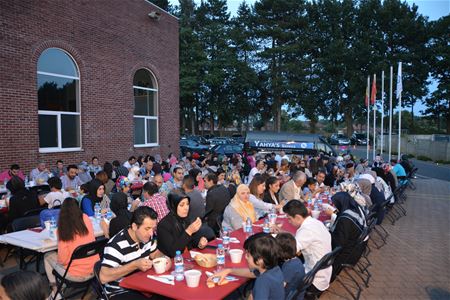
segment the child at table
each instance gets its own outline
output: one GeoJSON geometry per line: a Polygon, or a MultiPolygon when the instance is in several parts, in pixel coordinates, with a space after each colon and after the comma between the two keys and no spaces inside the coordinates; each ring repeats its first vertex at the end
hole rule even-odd
{"type": "Polygon", "coordinates": [[[255,278],[254,285],[249,299],[253,299],[257,300],[264,299],[285,299],[284,281],[284,277],[279,265],[279,256],[280,248],[276,240],[270,234],[258,233],[248,238],[244,243],[245,257],[249,268],[241,268],[225,269],[215,274],[207,280],[212,281],[214,277],[219,277],[219,283],[223,281],[226,276],[230,274],[248,278],[255,278]]]}
{"type": "MultiPolygon", "coordinates": [[[[285,292],[288,298],[292,300],[292,297],[295,293],[299,285],[302,281],[305,275],[305,270],[303,264],[300,259],[296,255],[296,241],[294,236],[290,233],[286,232],[281,233],[277,234],[276,239],[280,248],[280,259],[282,262],[281,269],[284,276],[285,292]],[[290,293],[292,296],[288,296],[290,293]]],[[[299,300],[303,299],[304,295],[297,295],[296,299],[299,300]]]]}

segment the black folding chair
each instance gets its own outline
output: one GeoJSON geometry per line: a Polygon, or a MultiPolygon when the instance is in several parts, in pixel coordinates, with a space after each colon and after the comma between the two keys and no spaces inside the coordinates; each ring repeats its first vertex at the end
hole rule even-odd
{"type": "Polygon", "coordinates": [[[36,193],[36,195],[45,194],[43,193],[48,193],[50,192],[50,188],[49,186],[44,184],[45,185],[40,185],[34,186],[29,188],[30,191],[36,193]]]}
{"type": "Polygon", "coordinates": [[[93,288],[97,295],[97,299],[109,300],[108,294],[107,293],[100,279],[100,273],[101,265],[101,261],[99,261],[95,263],[94,268],[94,272],[95,278],[92,282],[92,284],[93,288]]]}
{"type": "MultiPolygon", "coordinates": [[[[367,287],[372,274],[368,270],[368,266],[362,266],[360,263],[361,258],[363,258],[362,254],[360,258],[356,263],[345,263],[345,261],[350,262],[353,257],[358,254],[357,251],[360,251],[361,247],[367,247],[367,239],[371,230],[371,226],[367,226],[361,233],[357,241],[357,246],[348,255],[344,260],[344,263],[338,266],[338,274],[342,271],[355,283],[356,287],[356,292],[354,295],[346,284],[343,282],[339,276],[336,277],[336,281],[340,283],[344,288],[355,300],[359,299],[362,289],[359,283],[351,274],[349,270],[354,272],[365,285],[367,287]]],[[[365,250],[364,248],[363,254],[365,250]]]]}
{"type": "Polygon", "coordinates": [[[46,209],[46,207],[40,207],[38,208],[32,209],[25,212],[23,216],[24,217],[39,215],[42,210],[46,209]]]}
{"type": "Polygon", "coordinates": [[[52,272],[55,276],[57,284],[57,290],[54,295],[53,299],[57,298],[58,294],[60,294],[65,298],[70,298],[80,294],[83,290],[83,293],[81,299],[84,298],[95,275],[81,282],[76,281],[72,281],[66,278],[71,265],[74,260],[86,258],[102,253],[105,246],[108,241],[107,239],[102,239],[77,247],[72,254],[72,255],[63,275],[60,274],[55,270],[52,272]],[[73,288],[76,290],[70,295],[64,295],[64,292],[69,288],[73,288]]]}
{"type": "MultiPolygon", "coordinates": [[[[26,268],[26,266],[34,261],[36,262],[36,271],[39,272],[39,267],[42,256],[42,253],[37,252],[29,249],[25,249],[21,247],[18,247],[19,261],[19,268],[22,270],[26,268]],[[24,258],[31,256],[28,261],[24,258]]],[[[27,216],[15,219],[12,223],[11,226],[12,231],[15,232],[37,227],[40,227],[40,219],[39,215],[30,215],[32,216],[27,216]]]]}
{"type": "Polygon", "coordinates": [[[292,300],[297,299],[299,295],[306,294],[310,297],[317,298],[319,296],[307,291],[313,283],[314,278],[317,273],[318,272],[331,266],[332,266],[335,259],[342,249],[343,248],[339,246],[332,250],[334,251],[328,253],[321,258],[315,265],[304,277],[302,281],[296,290],[291,292],[286,296],[285,300],[292,300]]]}

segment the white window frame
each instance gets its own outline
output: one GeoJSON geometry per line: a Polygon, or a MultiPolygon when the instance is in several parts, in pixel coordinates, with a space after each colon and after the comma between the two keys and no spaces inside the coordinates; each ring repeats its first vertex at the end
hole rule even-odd
{"type": "MultiPolygon", "coordinates": [[[[133,105],[135,105],[134,92],[135,89],[148,91],[155,92],[155,99],[156,103],[155,108],[156,116],[133,115],[133,122],[135,118],[140,119],[144,119],[144,130],[145,144],[134,144],[134,148],[155,147],[159,146],[159,94],[157,88],[152,88],[144,87],[133,85],[133,105]],[[148,143],[147,138],[147,120],[156,120],[157,127],[156,130],[156,143],[148,143]]],[[[156,78],[150,70],[146,69],[144,70],[148,71],[152,77],[152,81],[157,87],[156,78]]],[[[134,132],[134,127],[133,130],[133,144],[135,139],[134,132]]]]}
{"type": "Polygon", "coordinates": [[[57,127],[58,143],[58,147],[47,147],[43,148],[39,147],[39,153],[46,153],[67,152],[71,152],[82,151],[81,118],[81,103],[80,96],[81,98],[80,81],[80,73],[77,65],[74,58],[70,54],[64,50],[56,47],[50,47],[62,51],[71,58],[75,66],[79,76],[71,76],[60,74],[41,71],[37,71],[37,75],[43,75],[59,77],[64,78],[77,80],[77,88],[78,94],[76,95],[77,99],[77,112],[59,111],[38,110],[38,115],[52,115],[57,116],[57,127]],[[80,147],[63,148],[62,145],[61,120],[61,115],[75,115],[79,116],[80,121],[78,131],[79,129],[80,147]]]}

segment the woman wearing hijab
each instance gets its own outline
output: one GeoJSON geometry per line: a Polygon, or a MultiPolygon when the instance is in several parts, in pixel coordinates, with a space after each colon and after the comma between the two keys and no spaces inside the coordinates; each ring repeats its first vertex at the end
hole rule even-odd
{"type": "MultiPolygon", "coordinates": [[[[385,198],[383,192],[382,192],[375,186],[375,182],[376,182],[374,178],[371,174],[363,174],[359,176],[360,180],[359,181],[358,179],[358,183],[361,188],[360,179],[364,179],[370,182],[371,187],[368,195],[369,195],[370,198],[372,203],[371,211],[376,211],[377,222],[377,226],[381,224],[384,218],[385,210],[384,212],[384,207],[382,206],[385,201],[385,198]]],[[[365,188],[366,192],[362,191],[367,195],[367,188],[365,188]]]]}
{"type": "Polygon", "coordinates": [[[240,184],[237,188],[236,193],[227,206],[224,211],[222,227],[232,228],[230,229],[235,230],[242,228],[243,222],[250,218],[253,224],[257,219],[256,213],[253,204],[249,201],[250,195],[250,190],[245,184],[240,184]]]}
{"type": "Polygon", "coordinates": [[[372,188],[371,182],[368,180],[360,177],[357,181],[357,184],[359,188],[361,197],[363,198],[357,198],[356,200],[360,205],[365,207],[368,208],[372,205],[372,202],[370,196],[372,188]]]}
{"type": "Polygon", "coordinates": [[[110,209],[114,213],[115,217],[110,220],[108,237],[110,238],[117,234],[121,230],[128,227],[130,223],[132,215],[130,211],[128,211],[128,199],[126,193],[118,192],[113,195],[111,200],[110,209]]]}
{"type": "Polygon", "coordinates": [[[175,257],[176,251],[180,251],[183,253],[186,248],[190,249],[196,247],[203,249],[208,242],[207,237],[213,238],[215,235],[211,232],[207,232],[209,228],[203,227],[200,217],[193,221],[188,218],[190,199],[186,194],[170,192],[167,199],[170,212],[159,222],[157,227],[158,241],[158,249],[166,255],[170,257],[175,257]]]}
{"type": "Polygon", "coordinates": [[[94,216],[94,207],[96,203],[101,203],[103,199],[104,193],[104,186],[102,182],[98,179],[94,179],[89,182],[88,189],[88,195],[84,196],[81,202],[81,206],[83,213],[84,213],[89,216],[94,216]]]}
{"type": "Polygon", "coordinates": [[[340,266],[343,264],[356,264],[363,252],[366,245],[366,243],[358,245],[358,240],[361,234],[367,225],[364,212],[352,197],[346,192],[338,192],[331,198],[336,208],[337,217],[330,229],[332,240],[332,245],[333,249],[339,246],[343,248],[336,258],[333,265],[333,270],[332,281],[340,271],[340,266]]]}

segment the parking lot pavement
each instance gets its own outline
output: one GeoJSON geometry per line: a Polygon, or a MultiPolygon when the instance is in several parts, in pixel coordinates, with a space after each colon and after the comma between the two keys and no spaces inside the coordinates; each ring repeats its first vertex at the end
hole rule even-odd
{"type": "MultiPolygon", "coordinates": [[[[372,275],[369,287],[364,289],[360,299],[450,299],[450,182],[430,178],[426,179],[419,178],[414,181],[417,187],[415,191],[407,189],[407,216],[402,218],[393,225],[385,221],[383,225],[390,234],[386,245],[380,249],[372,248],[373,250],[369,257],[373,265],[369,268],[372,275]]],[[[320,299],[352,299],[340,285],[334,282],[329,289],[320,299]]]]}

